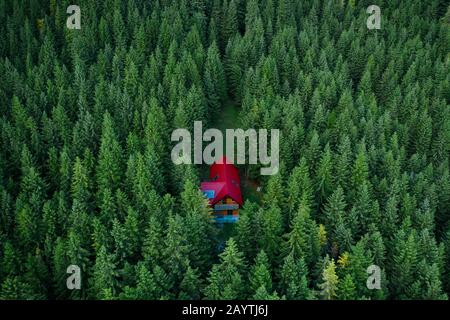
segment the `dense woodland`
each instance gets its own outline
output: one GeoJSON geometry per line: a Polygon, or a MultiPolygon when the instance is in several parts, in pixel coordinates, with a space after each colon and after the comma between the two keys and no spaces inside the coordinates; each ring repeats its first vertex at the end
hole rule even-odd
{"type": "Polygon", "coordinates": [[[0,0],[0,299],[448,299],[450,285],[450,6],[445,0],[307,0],[178,0],[78,1],[0,0]],[[280,129],[280,173],[272,176],[259,176],[259,166],[239,166],[241,174],[262,186],[261,200],[246,200],[229,238],[223,240],[221,228],[212,222],[207,202],[199,190],[202,166],[172,164],[170,134],[174,128],[192,128],[195,120],[202,120],[205,128],[217,125],[224,105],[233,104],[239,111],[237,122],[242,128],[280,129]],[[68,290],[66,268],[73,263],[82,270],[82,290],[68,290]],[[382,269],[381,290],[368,290],[366,268],[374,263],[382,269]],[[71,3],[81,7],[81,31],[66,28],[67,8],[71,3]],[[373,3],[381,7],[381,30],[368,30],[366,8],[373,3]]]}

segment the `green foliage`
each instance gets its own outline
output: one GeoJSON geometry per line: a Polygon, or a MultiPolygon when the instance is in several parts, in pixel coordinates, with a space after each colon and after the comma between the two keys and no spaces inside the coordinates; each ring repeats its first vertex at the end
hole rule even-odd
{"type": "Polygon", "coordinates": [[[80,0],[82,30],[68,30],[65,26],[67,1],[0,1],[0,299],[319,299],[447,299],[450,292],[450,78],[449,74],[450,8],[443,0],[411,1],[404,11],[395,0],[382,2],[382,30],[366,30],[364,4],[356,1],[228,0],[194,1],[115,1],[111,3],[80,0]],[[259,176],[259,166],[239,165],[244,202],[236,224],[225,227],[212,223],[210,208],[198,188],[207,166],[172,164],[170,155],[172,130],[179,128],[193,129],[193,121],[202,121],[204,128],[280,129],[280,173],[270,177],[259,176]],[[81,290],[66,289],[67,267],[73,263],[81,268],[81,290]],[[373,264],[381,268],[381,289],[367,289],[368,267],[373,264]]]}
{"type": "Polygon", "coordinates": [[[338,291],[338,296],[337,296],[339,300],[354,300],[357,298],[355,285],[353,280],[350,274],[347,274],[341,281],[339,284],[338,291]]]}
{"type": "Polygon", "coordinates": [[[308,285],[308,270],[303,258],[298,259],[296,260],[292,254],[288,254],[285,259],[281,271],[280,291],[285,295],[287,299],[294,300],[299,300],[312,299],[313,297],[312,291],[308,285]]]}
{"type": "Polygon", "coordinates": [[[335,298],[337,294],[338,286],[339,279],[336,273],[334,260],[332,259],[327,261],[324,269],[322,275],[322,283],[319,284],[319,288],[321,289],[321,295],[323,299],[327,300],[331,300],[335,298]]]}
{"type": "Polygon", "coordinates": [[[268,258],[264,251],[260,251],[257,256],[255,260],[254,264],[250,271],[250,277],[249,282],[251,291],[256,293],[260,287],[264,287],[269,293],[272,289],[272,282],[268,258]]]}
{"type": "Polygon", "coordinates": [[[100,248],[94,267],[93,282],[92,290],[93,288],[93,294],[96,299],[110,299],[112,294],[114,297],[116,290],[116,279],[117,273],[113,255],[108,254],[105,247],[100,248]]]}
{"type": "Polygon", "coordinates": [[[207,279],[208,283],[204,290],[205,298],[210,299],[227,300],[243,298],[244,280],[242,276],[244,265],[243,257],[242,253],[238,251],[236,244],[233,238],[230,238],[226,244],[225,250],[219,255],[220,259],[220,264],[214,264],[207,279]]]}
{"type": "Polygon", "coordinates": [[[201,281],[197,272],[189,266],[187,269],[182,281],[180,285],[180,292],[177,299],[186,300],[196,300],[200,299],[201,295],[200,288],[201,281]]]}
{"type": "Polygon", "coordinates": [[[117,140],[116,135],[114,131],[112,119],[108,112],[104,114],[103,121],[102,134],[99,155],[98,166],[96,171],[97,173],[97,179],[100,195],[103,195],[106,189],[114,190],[119,187],[119,184],[121,180],[122,174],[121,162],[122,152],[120,145],[117,140]]]}

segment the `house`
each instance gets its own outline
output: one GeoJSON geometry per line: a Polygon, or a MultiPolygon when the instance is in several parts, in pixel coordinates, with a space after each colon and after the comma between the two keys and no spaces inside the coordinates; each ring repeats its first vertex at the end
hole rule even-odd
{"type": "Polygon", "coordinates": [[[208,200],[213,212],[216,222],[235,223],[238,219],[239,208],[242,207],[243,203],[240,186],[240,180],[237,167],[227,161],[226,157],[220,157],[210,168],[209,180],[201,183],[201,190],[208,200]]]}

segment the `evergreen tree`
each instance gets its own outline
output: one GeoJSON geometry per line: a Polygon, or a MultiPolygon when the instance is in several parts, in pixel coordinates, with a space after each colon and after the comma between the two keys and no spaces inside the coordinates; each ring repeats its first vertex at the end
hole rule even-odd
{"type": "Polygon", "coordinates": [[[113,125],[112,119],[108,112],[104,114],[103,121],[102,133],[97,170],[97,179],[100,195],[103,195],[106,189],[114,190],[119,187],[122,175],[122,166],[121,162],[122,152],[120,145],[117,140],[113,125]]]}
{"type": "Polygon", "coordinates": [[[204,80],[205,92],[208,102],[209,108],[209,112],[216,116],[218,112],[221,104],[225,100],[226,96],[226,83],[224,69],[219,55],[219,51],[215,42],[209,47],[205,65],[204,80]]]}
{"type": "Polygon", "coordinates": [[[308,271],[305,263],[303,259],[295,260],[293,255],[290,254],[285,257],[281,272],[280,292],[281,292],[285,295],[287,299],[293,300],[313,299],[312,290],[308,286],[308,271]]]}
{"type": "Polygon", "coordinates": [[[93,294],[95,298],[100,299],[110,299],[115,296],[116,292],[117,280],[117,273],[116,266],[114,261],[114,257],[106,251],[105,247],[101,247],[95,262],[93,275],[92,279],[93,285],[93,294]]]}
{"type": "Polygon", "coordinates": [[[207,279],[208,283],[204,290],[204,292],[206,299],[216,299],[225,300],[238,299],[243,297],[243,287],[244,281],[241,274],[244,267],[244,263],[242,253],[238,251],[236,244],[233,238],[230,238],[226,244],[225,250],[219,255],[220,259],[220,264],[214,264],[207,279]]]}
{"type": "Polygon", "coordinates": [[[177,299],[186,300],[197,300],[201,298],[200,291],[200,280],[198,275],[196,271],[189,266],[187,269],[182,281],[180,285],[180,292],[177,299]]]}
{"type": "Polygon", "coordinates": [[[250,271],[250,279],[249,279],[251,291],[256,293],[260,287],[264,287],[269,293],[272,288],[272,282],[270,270],[267,256],[263,250],[258,253],[253,266],[250,271]]]}
{"type": "Polygon", "coordinates": [[[346,274],[339,284],[338,289],[338,293],[337,298],[340,300],[353,300],[357,299],[356,292],[356,290],[354,282],[350,274],[346,274]]]}
{"type": "Polygon", "coordinates": [[[335,264],[333,259],[327,261],[323,270],[322,277],[322,283],[318,285],[321,290],[321,296],[326,300],[331,300],[335,298],[337,294],[339,279],[337,275],[336,276],[335,264]]]}

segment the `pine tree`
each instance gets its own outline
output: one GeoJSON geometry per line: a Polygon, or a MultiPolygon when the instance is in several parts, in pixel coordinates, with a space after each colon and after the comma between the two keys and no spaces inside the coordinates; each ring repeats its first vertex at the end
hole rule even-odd
{"type": "Polygon", "coordinates": [[[210,266],[211,257],[214,250],[214,239],[216,233],[211,220],[210,210],[206,201],[203,195],[193,183],[190,179],[186,179],[184,190],[181,194],[182,201],[181,206],[184,212],[186,229],[190,230],[188,235],[186,237],[191,248],[189,257],[193,268],[198,268],[202,274],[206,273],[210,266]]]}
{"type": "Polygon", "coordinates": [[[358,191],[357,197],[354,205],[352,209],[355,211],[355,221],[352,221],[351,226],[352,230],[352,234],[356,235],[365,234],[371,224],[378,224],[380,218],[377,214],[376,209],[374,209],[368,186],[366,183],[363,183],[361,187],[358,191]]]}
{"type": "Polygon", "coordinates": [[[84,243],[80,240],[80,236],[71,229],[68,233],[68,237],[66,245],[69,265],[77,265],[80,269],[82,275],[81,280],[81,290],[74,290],[71,294],[71,298],[82,299],[87,297],[88,286],[89,287],[86,275],[91,265],[89,258],[90,254],[89,250],[84,243]]]}
{"type": "Polygon", "coordinates": [[[333,186],[332,161],[332,155],[329,146],[327,145],[321,158],[318,167],[316,171],[316,191],[318,195],[318,202],[319,204],[323,202],[323,199],[327,199],[330,194],[331,194],[333,186]]]}
{"type": "Polygon", "coordinates": [[[235,0],[230,0],[229,2],[225,1],[223,7],[223,17],[222,24],[223,22],[222,29],[222,42],[227,43],[229,39],[237,33],[238,29],[237,4],[235,0]]]}
{"type": "Polygon", "coordinates": [[[238,251],[236,244],[233,238],[230,238],[226,244],[225,250],[219,255],[220,259],[220,263],[213,266],[209,274],[207,281],[208,283],[204,290],[205,299],[218,299],[223,300],[238,299],[243,297],[243,287],[244,281],[241,274],[244,267],[244,263],[242,253],[238,251]]]}
{"type": "Polygon", "coordinates": [[[117,279],[117,273],[116,266],[114,261],[114,257],[106,251],[105,247],[101,247],[96,259],[93,273],[92,282],[93,296],[98,299],[106,299],[111,298],[111,293],[113,297],[116,293],[117,279]]]}
{"type": "Polygon", "coordinates": [[[336,245],[338,245],[337,232],[336,227],[340,224],[338,223],[343,223],[345,216],[345,211],[346,204],[344,198],[342,187],[338,187],[328,199],[324,211],[324,220],[327,230],[334,230],[332,235],[331,240],[336,245]]]}
{"type": "Polygon", "coordinates": [[[101,198],[106,189],[114,190],[119,187],[122,175],[122,163],[121,165],[122,152],[121,147],[117,140],[113,125],[112,119],[108,112],[104,114],[103,121],[101,143],[100,147],[98,164],[96,172],[97,172],[97,181],[101,198]]]}
{"type": "Polygon", "coordinates": [[[131,260],[135,259],[138,255],[139,248],[141,247],[141,240],[140,233],[139,218],[137,212],[131,207],[129,207],[125,220],[123,225],[125,234],[127,239],[129,257],[131,260]]]}
{"type": "Polygon", "coordinates": [[[281,176],[279,175],[272,175],[268,182],[267,189],[267,190],[264,195],[264,204],[268,207],[276,208],[275,207],[282,209],[285,199],[284,190],[281,176]]]}
{"type": "Polygon", "coordinates": [[[306,263],[310,266],[314,265],[317,258],[320,253],[320,248],[319,229],[315,221],[311,219],[310,214],[311,210],[304,195],[301,201],[299,208],[299,210],[293,218],[291,225],[291,231],[284,236],[288,239],[285,245],[285,250],[286,254],[292,254],[294,258],[298,259],[300,258],[304,258],[306,263]]]}
{"type": "Polygon", "coordinates": [[[322,274],[322,283],[318,285],[321,290],[321,296],[326,300],[331,300],[336,298],[338,287],[339,279],[336,273],[334,260],[333,259],[326,261],[325,267],[322,274]]]}
{"type": "Polygon", "coordinates": [[[186,272],[180,285],[180,292],[177,299],[186,300],[197,300],[201,298],[200,291],[200,286],[201,282],[199,276],[195,270],[188,266],[186,272]]]}
{"type": "Polygon", "coordinates": [[[71,192],[72,190],[73,206],[73,211],[89,211],[90,207],[91,196],[89,191],[89,182],[88,173],[86,168],[79,157],[77,157],[74,164],[73,170],[71,192]]]}
{"type": "Polygon", "coordinates": [[[311,180],[310,181],[309,170],[305,158],[300,159],[300,165],[294,168],[288,182],[288,188],[289,192],[287,201],[288,203],[290,216],[291,220],[296,212],[297,212],[301,199],[305,199],[308,203],[309,206],[313,206],[313,199],[311,180]]]}
{"type": "Polygon", "coordinates": [[[4,281],[1,287],[0,292],[0,299],[5,300],[22,300],[35,298],[31,287],[26,282],[21,280],[18,276],[8,276],[4,281]]]}
{"type": "Polygon", "coordinates": [[[408,225],[404,225],[396,234],[393,242],[392,257],[390,264],[388,273],[390,280],[390,285],[391,291],[395,298],[401,299],[402,298],[407,298],[411,293],[412,288],[411,287],[414,280],[417,261],[418,260],[416,238],[415,232],[412,231],[408,233],[404,231],[408,229],[408,225]]]}
{"type": "Polygon", "coordinates": [[[164,265],[168,271],[169,283],[171,285],[179,284],[183,277],[189,264],[189,253],[191,249],[191,245],[185,240],[185,235],[186,229],[181,216],[179,215],[174,215],[169,217],[168,221],[167,230],[162,247],[162,256],[164,265]]]}
{"type": "Polygon", "coordinates": [[[3,245],[2,252],[2,256],[1,263],[2,267],[3,267],[1,272],[2,278],[3,279],[10,275],[15,275],[19,273],[20,269],[19,262],[19,258],[17,255],[17,251],[14,247],[12,243],[8,241],[6,241],[3,245]]]}
{"type": "Polygon", "coordinates": [[[253,300],[280,300],[276,292],[272,294],[269,294],[264,286],[261,286],[252,297],[253,300]]]}
{"type": "Polygon", "coordinates": [[[373,264],[373,259],[372,254],[364,245],[364,241],[360,241],[353,246],[352,246],[349,258],[349,263],[346,269],[351,276],[355,286],[357,295],[359,297],[369,297],[370,293],[366,285],[368,276],[367,272],[367,268],[373,264]]]}
{"type": "Polygon", "coordinates": [[[259,247],[263,249],[267,253],[272,265],[278,261],[278,256],[280,253],[280,249],[279,245],[281,241],[282,232],[283,228],[282,223],[282,216],[280,210],[276,207],[265,210],[261,209],[261,213],[260,216],[262,220],[261,223],[261,235],[258,240],[259,247]]]}
{"type": "Polygon", "coordinates": [[[152,273],[146,268],[144,264],[138,264],[137,269],[137,285],[134,291],[133,289],[133,294],[132,298],[141,300],[156,299],[160,297],[155,296],[156,292],[156,286],[153,280],[152,273]]]}
{"type": "Polygon", "coordinates": [[[256,258],[253,266],[250,271],[249,282],[251,291],[256,293],[260,287],[264,287],[269,293],[272,289],[272,282],[269,264],[267,256],[265,252],[262,249],[258,254],[256,258]]]}
{"type": "Polygon", "coordinates": [[[236,226],[236,242],[239,249],[244,255],[245,258],[250,261],[256,257],[258,244],[257,243],[257,237],[258,231],[254,230],[258,227],[255,223],[255,216],[258,210],[258,205],[254,203],[249,200],[247,200],[242,207],[239,212],[239,222],[236,226]]]}
{"type": "Polygon", "coordinates": [[[224,69],[219,55],[219,51],[215,42],[213,42],[210,47],[209,47],[205,65],[204,80],[205,92],[208,102],[209,108],[209,112],[215,115],[218,113],[221,103],[225,100],[226,94],[226,83],[224,69]]]}
{"type": "Polygon", "coordinates": [[[295,260],[293,255],[290,254],[285,257],[283,265],[281,271],[280,291],[285,295],[288,300],[297,300],[312,299],[313,297],[312,291],[308,285],[308,270],[303,258],[295,260]]]}
{"type": "Polygon", "coordinates": [[[161,259],[163,244],[162,240],[163,234],[162,228],[160,223],[155,216],[156,215],[151,215],[149,218],[148,226],[145,232],[145,237],[143,241],[142,251],[142,255],[146,264],[150,266],[154,266],[158,265],[162,262],[161,259]]]}
{"type": "Polygon", "coordinates": [[[66,244],[64,240],[60,238],[58,238],[55,243],[54,248],[52,268],[54,280],[53,281],[57,299],[58,298],[67,298],[68,293],[66,283],[67,275],[66,271],[68,266],[69,266],[68,259],[66,252],[66,244]]]}
{"type": "Polygon", "coordinates": [[[357,298],[356,294],[356,290],[354,282],[350,274],[346,274],[339,284],[338,288],[338,292],[337,299],[342,300],[354,300],[357,298]]]}
{"type": "Polygon", "coordinates": [[[357,155],[357,156],[354,162],[352,174],[352,190],[359,190],[359,188],[368,178],[369,170],[366,155],[364,149],[361,148],[357,155]]]}

